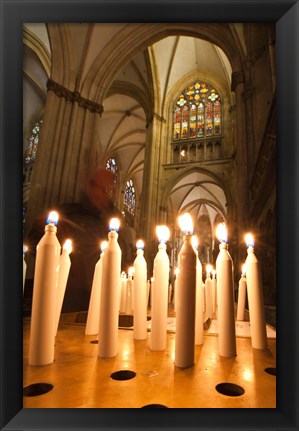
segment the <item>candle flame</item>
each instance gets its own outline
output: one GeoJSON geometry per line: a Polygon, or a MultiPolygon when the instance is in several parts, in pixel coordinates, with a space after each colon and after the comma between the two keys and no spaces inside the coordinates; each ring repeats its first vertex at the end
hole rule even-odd
{"type": "Polygon", "coordinates": [[[114,230],[114,231],[118,232],[120,226],[120,222],[118,218],[112,218],[110,221],[109,225],[110,231],[114,230]]]}
{"type": "Polygon", "coordinates": [[[128,275],[132,277],[133,276],[135,271],[134,268],[135,267],[129,267],[128,271],[128,275]]]}
{"type": "Polygon", "coordinates": [[[140,249],[144,249],[144,241],[140,239],[140,240],[137,241],[136,246],[137,250],[140,249]]]}
{"type": "Polygon", "coordinates": [[[174,269],[176,270],[174,271],[176,276],[177,277],[179,273],[179,268],[178,267],[174,269]]]}
{"type": "Polygon", "coordinates": [[[178,222],[181,230],[186,234],[194,233],[193,232],[193,223],[191,215],[188,213],[184,213],[184,214],[178,217],[178,222]]]}
{"type": "Polygon", "coordinates": [[[55,211],[51,211],[49,214],[47,219],[46,224],[50,224],[51,223],[55,225],[55,227],[58,223],[58,219],[59,217],[57,212],[55,211]]]}
{"type": "Polygon", "coordinates": [[[206,267],[206,273],[209,274],[211,273],[213,268],[211,264],[207,264],[206,267]]]}
{"type": "Polygon", "coordinates": [[[227,230],[225,224],[226,223],[219,223],[216,229],[216,235],[219,241],[222,242],[227,242],[227,230]]]}
{"type": "Polygon", "coordinates": [[[254,247],[254,240],[252,234],[248,233],[245,236],[245,240],[247,247],[252,246],[250,247],[254,247]]]}
{"type": "Polygon", "coordinates": [[[191,238],[191,243],[193,247],[196,251],[198,250],[199,242],[198,237],[195,235],[194,234],[191,238]]]}
{"type": "Polygon", "coordinates": [[[101,252],[103,252],[107,246],[108,244],[109,243],[105,240],[101,242],[100,246],[101,252]]]}
{"type": "Polygon", "coordinates": [[[156,227],[156,233],[158,237],[159,242],[162,243],[166,243],[168,240],[170,236],[170,231],[168,227],[164,225],[161,225],[156,227]]]}
{"type": "Polygon", "coordinates": [[[69,239],[67,239],[64,244],[63,247],[63,249],[67,251],[68,254],[69,252],[69,255],[72,251],[72,241],[69,239]]]}

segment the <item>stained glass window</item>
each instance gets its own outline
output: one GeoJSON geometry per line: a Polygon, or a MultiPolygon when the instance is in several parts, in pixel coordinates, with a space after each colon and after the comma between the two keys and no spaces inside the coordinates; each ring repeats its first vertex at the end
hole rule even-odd
{"type": "Polygon", "coordinates": [[[124,207],[123,209],[126,221],[128,225],[132,227],[134,222],[135,211],[136,205],[136,194],[134,184],[132,180],[131,179],[127,181],[125,190],[124,207]]]}
{"type": "Polygon", "coordinates": [[[117,183],[118,169],[116,161],[114,158],[109,158],[106,163],[106,170],[112,172],[114,176],[113,183],[110,189],[107,191],[111,199],[115,201],[116,197],[117,183]]]}
{"type": "Polygon", "coordinates": [[[221,134],[221,125],[222,117],[221,112],[222,108],[220,95],[213,86],[204,82],[198,81],[186,88],[180,95],[177,100],[174,113],[173,140],[186,140],[216,136],[221,134]]]}
{"type": "Polygon", "coordinates": [[[25,156],[25,163],[29,163],[34,161],[35,159],[39,141],[39,136],[42,124],[42,120],[36,122],[32,130],[28,145],[26,149],[25,156]]]}

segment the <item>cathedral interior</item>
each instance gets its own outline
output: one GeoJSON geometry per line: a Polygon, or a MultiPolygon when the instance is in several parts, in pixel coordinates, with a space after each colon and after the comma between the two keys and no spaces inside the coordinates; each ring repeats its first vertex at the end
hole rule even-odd
{"type": "MultiPolygon", "coordinates": [[[[27,266],[23,302],[24,330],[24,408],[60,407],[125,408],[152,407],[183,408],[276,408],[276,36],[275,25],[270,23],[113,23],[25,23],[23,29],[23,240],[27,247],[24,257],[27,266]],[[109,215],[118,214],[121,219],[119,237],[122,253],[122,271],[127,273],[135,258],[137,240],[141,238],[145,243],[144,254],[147,264],[147,279],[151,280],[158,243],[155,230],[157,225],[167,225],[170,231],[167,252],[170,264],[169,283],[174,286],[179,252],[183,242],[183,236],[178,225],[178,216],[186,211],[191,215],[199,242],[198,253],[205,280],[207,263],[215,267],[219,246],[215,227],[224,221],[228,232],[228,248],[233,262],[235,307],[238,299],[238,284],[247,253],[243,235],[250,231],[254,237],[256,255],[260,264],[264,310],[268,334],[268,348],[266,352],[252,350],[248,333],[237,334],[237,359],[222,359],[217,352],[217,331],[213,334],[211,321],[206,321],[204,345],[195,348],[195,366],[185,370],[173,369],[174,330],[167,331],[167,348],[161,352],[150,351],[147,341],[133,341],[131,327],[122,319],[119,331],[119,352],[116,358],[100,360],[96,355],[96,338],[84,334],[94,269],[100,255],[100,241],[107,238],[109,215]],[[59,213],[57,236],[62,243],[65,238],[73,239],[70,270],[56,341],[55,363],[41,368],[28,365],[29,330],[35,265],[36,245],[42,236],[47,215],[52,209],[59,213]],[[120,370],[135,373],[137,377],[115,383],[110,376],[120,370]],[[42,383],[52,388],[41,395],[31,387],[42,383]],[[214,389],[224,384],[224,392],[214,389]]],[[[171,297],[168,306],[168,319],[176,315],[171,297]]],[[[249,323],[247,301],[245,325],[249,323]]],[[[148,319],[152,315],[149,300],[148,319]]]]}

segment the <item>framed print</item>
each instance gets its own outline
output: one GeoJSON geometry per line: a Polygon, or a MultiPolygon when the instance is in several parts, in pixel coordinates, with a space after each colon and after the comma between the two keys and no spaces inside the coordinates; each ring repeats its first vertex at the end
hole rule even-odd
{"type": "Polygon", "coordinates": [[[1,430],[29,429],[222,429],[226,428],[298,430],[297,398],[298,348],[297,278],[298,160],[298,2],[286,0],[185,2],[89,1],[2,1],[1,122],[1,222],[1,430]]]}

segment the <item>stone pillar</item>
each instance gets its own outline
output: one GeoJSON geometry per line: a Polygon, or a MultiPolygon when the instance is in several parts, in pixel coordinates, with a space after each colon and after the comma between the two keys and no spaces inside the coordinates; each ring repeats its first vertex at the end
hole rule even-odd
{"type": "Polygon", "coordinates": [[[80,194],[85,185],[84,180],[88,159],[88,149],[90,145],[91,135],[90,128],[94,117],[102,112],[102,106],[81,97],[79,93],[70,91],[59,84],[49,80],[45,109],[39,144],[33,171],[31,183],[31,190],[28,205],[28,210],[24,234],[27,235],[35,219],[45,215],[45,211],[65,202],[74,202],[79,199],[80,194]]]}

